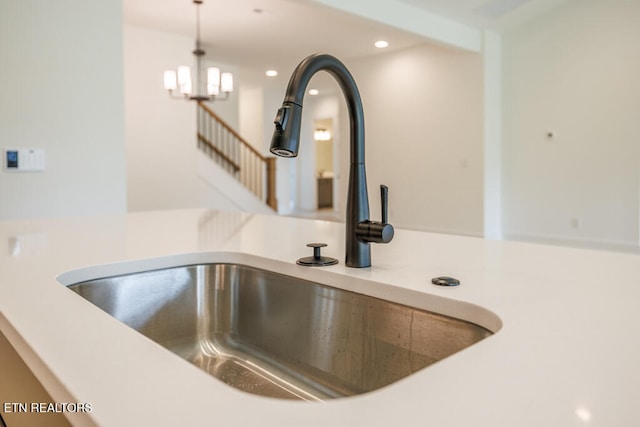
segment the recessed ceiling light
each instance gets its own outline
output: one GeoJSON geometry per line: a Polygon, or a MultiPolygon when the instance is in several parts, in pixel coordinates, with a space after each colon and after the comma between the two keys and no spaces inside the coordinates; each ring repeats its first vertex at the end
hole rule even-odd
{"type": "Polygon", "coordinates": [[[317,89],[310,89],[308,92],[309,95],[313,95],[314,96],[319,94],[319,90],[317,89]]]}
{"type": "Polygon", "coordinates": [[[277,70],[270,69],[265,72],[265,75],[269,77],[276,77],[278,74],[277,70]]]}
{"type": "Polygon", "coordinates": [[[383,40],[378,40],[380,41],[376,41],[374,44],[376,48],[384,48],[388,47],[389,43],[387,41],[383,40]]]}

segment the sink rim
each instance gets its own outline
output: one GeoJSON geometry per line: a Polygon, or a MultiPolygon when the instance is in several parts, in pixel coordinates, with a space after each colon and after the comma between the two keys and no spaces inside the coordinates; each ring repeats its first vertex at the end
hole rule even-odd
{"type": "MultiPolygon", "coordinates": [[[[425,290],[421,291],[392,284],[360,277],[361,274],[351,274],[353,269],[345,270],[342,264],[321,269],[298,266],[294,261],[290,263],[279,260],[238,252],[224,251],[187,253],[81,267],[61,273],[56,277],[56,281],[65,287],[82,282],[120,275],[140,273],[146,271],[194,265],[217,263],[239,264],[271,271],[300,279],[313,281],[327,286],[373,297],[473,323],[488,330],[494,335],[502,329],[503,323],[500,317],[491,310],[479,305],[429,292],[431,288],[430,281],[425,275],[425,290]]],[[[355,273],[367,273],[369,269],[355,270],[355,273]]]]}

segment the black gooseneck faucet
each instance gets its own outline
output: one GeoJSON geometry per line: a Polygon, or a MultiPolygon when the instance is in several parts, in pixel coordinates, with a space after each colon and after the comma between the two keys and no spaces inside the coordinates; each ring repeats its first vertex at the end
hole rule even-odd
{"type": "Polygon", "coordinates": [[[364,146],[364,115],[360,95],[354,79],[343,63],[333,56],[322,54],[316,54],[308,57],[301,62],[294,71],[290,79],[282,106],[278,111],[274,121],[275,127],[270,150],[273,154],[283,157],[296,157],[299,149],[303,99],[308,84],[313,75],[320,70],[325,70],[336,79],[346,99],[350,120],[350,168],[346,220],[346,265],[350,267],[371,267],[370,242],[387,243],[392,240],[394,233],[393,225],[387,223],[388,190],[386,186],[381,186],[382,221],[378,222],[369,220],[369,206],[366,181],[364,146]]]}

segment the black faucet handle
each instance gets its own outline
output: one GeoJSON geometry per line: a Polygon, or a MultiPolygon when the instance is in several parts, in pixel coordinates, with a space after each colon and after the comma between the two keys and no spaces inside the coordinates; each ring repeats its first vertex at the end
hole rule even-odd
{"type": "Polygon", "coordinates": [[[388,187],[385,185],[380,185],[381,199],[381,212],[382,217],[381,219],[383,224],[387,224],[388,222],[388,187]]]}
{"type": "Polygon", "coordinates": [[[379,243],[389,243],[392,239],[394,235],[394,229],[392,225],[388,223],[388,187],[385,185],[380,185],[381,203],[381,220],[379,236],[372,241],[379,243]]]}
{"type": "Polygon", "coordinates": [[[393,239],[394,233],[394,229],[392,225],[388,223],[388,187],[384,185],[380,185],[381,195],[382,222],[367,220],[363,221],[358,224],[356,228],[356,234],[358,239],[364,242],[379,243],[388,243],[393,239]]]}

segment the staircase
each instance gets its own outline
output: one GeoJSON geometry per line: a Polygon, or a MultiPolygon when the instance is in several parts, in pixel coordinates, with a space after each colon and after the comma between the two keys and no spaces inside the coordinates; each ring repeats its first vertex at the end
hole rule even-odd
{"type": "Polygon", "coordinates": [[[203,152],[256,197],[277,212],[277,201],[275,196],[276,186],[276,158],[264,156],[246,141],[238,133],[207,106],[203,102],[198,102],[198,147],[203,152]]]}

